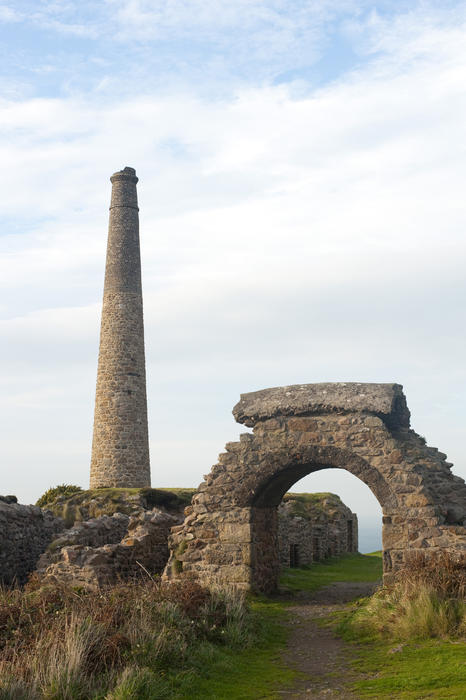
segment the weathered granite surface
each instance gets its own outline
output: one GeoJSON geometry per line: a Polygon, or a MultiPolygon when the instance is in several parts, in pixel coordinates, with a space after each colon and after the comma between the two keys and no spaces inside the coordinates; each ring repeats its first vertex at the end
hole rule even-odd
{"type": "Polygon", "coordinates": [[[117,544],[127,535],[130,519],[128,515],[120,513],[116,513],[111,516],[104,516],[79,523],[61,533],[59,537],[53,540],[41,555],[37,565],[37,570],[42,573],[47,567],[61,559],[61,550],[66,547],[81,545],[90,548],[97,548],[109,544],[117,544]]]}
{"type": "Polygon", "coordinates": [[[237,422],[253,427],[257,422],[278,416],[305,416],[317,414],[363,412],[374,414],[400,427],[409,427],[410,414],[400,385],[387,383],[318,383],[278,387],[242,394],[238,403],[233,409],[233,414],[237,422]]]}
{"type": "Polygon", "coordinates": [[[53,516],[49,511],[43,511],[39,507],[31,505],[21,505],[17,503],[0,500],[0,584],[9,585],[16,583],[22,584],[26,581],[29,575],[35,568],[40,555],[57,535],[64,530],[64,524],[62,520],[53,516]]]}
{"type": "Polygon", "coordinates": [[[288,387],[262,392],[265,404],[261,404],[261,391],[243,397],[234,415],[254,428],[253,434],[241,435],[239,442],[228,443],[218,462],[200,485],[183,524],[173,528],[170,540],[170,559],[164,574],[167,578],[175,578],[185,573],[196,576],[207,585],[214,583],[238,588],[271,591],[276,587],[279,569],[277,537],[277,507],[285,493],[304,475],[326,468],[343,468],[359,478],[372,490],[383,509],[384,578],[388,582],[395,571],[402,566],[409,552],[446,550],[457,552],[466,550],[466,485],[463,479],[452,474],[446,455],[426,445],[425,440],[408,427],[406,403],[400,385],[340,384],[336,386],[331,402],[314,398],[317,385],[300,385],[296,395],[288,387]]]}

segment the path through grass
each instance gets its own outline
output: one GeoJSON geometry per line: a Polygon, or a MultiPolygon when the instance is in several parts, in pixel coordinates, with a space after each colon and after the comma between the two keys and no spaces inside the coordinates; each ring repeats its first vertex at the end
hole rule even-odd
{"type": "Polygon", "coordinates": [[[285,569],[280,578],[280,586],[292,592],[301,591],[311,592],[335,582],[355,582],[376,581],[382,578],[382,565],[381,552],[375,552],[370,554],[362,554],[358,553],[345,555],[338,558],[331,558],[321,562],[317,562],[308,567],[285,569]]]}
{"type": "MultiPolygon", "coordinates": [[[[361,602],[341,610],[334,619],[328,618],[326,623],[336,628],[346,641],[352,672],[347,684],[356,697],[386,700],[464,700],[466,696],[466,642],[465,638],[453,639],[415,639],[402,643],[368,634],[362,635],[351,634],[347,625],[355,608],[360,608],[361,602]]],[[[369,555],[351,555],[319,563],[305,569],[289,569],[284,571],[281,578],[281,585],[291,591],[315,591],[331,583],[342,581],[375,581],[381,578],[382,566],[380,551],[369,555]]]]}

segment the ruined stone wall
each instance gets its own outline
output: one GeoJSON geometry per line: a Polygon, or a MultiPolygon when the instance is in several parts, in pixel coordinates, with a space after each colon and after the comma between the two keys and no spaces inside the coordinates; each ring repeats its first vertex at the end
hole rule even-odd
{"type": "Polygon", "coordinates": [[[315,559],[313,549],[313,535],[315,534],[314,523],[307,519],[301,516],[296,516],[288,512],[284,505],[279,507],[278,530],[278,538],[280,565],[283,568],[295,566],[306,566],[312,564],[315,559]],[[296,552],[291,550],[296,548],[296,552]]]}
{"type": "Polygon", "coordinates": [[[90,548],[97,548],[109,544],[117,544],[127,535],[130,520],[130,516],[120,513],[116,513],[111,516],[104,516],[79,523],[75,523],[73,527],[68,529],[50,543],[46,550],[40,556],[37,567],[38,571],[43,572],[46,568],[60,559],[62,549],[66,547],[79,546],[90,548]]]}
{"type": "Polygon", "coordinates": [[[24,584],[28,576],[35,568],[40,555],[57,535],[64,530],[64,522],[59,518],[54,517],[52,513],[42,510],[36,506],[13,503],[6,503],[0,500],[0,583],[10,585],[15,583],[24,584]]]}
{"type": "Polygon", "coordinates": [[[330,557],[358,551],[358,527],[357,516],[334,494],[297,494],[287,493],[278,508],[278,536],[280,563],[282,567],[309,565],[314,562],[330,557]]]}
{"type": "MultiPolygon", "coordinates": [[[[52,552],[46,552],[39,561],[38,573],[47,581],[59,581],[94,589],[139,575],[157,574],[163,572],[168,556],[168,537],[170,529],[177,521],[176,517],[156,508],[130,517],[127,523],[127,533],[120,542],[94,547],[81,544],[64,545],[59,541],[51,543],[52,552]]],[[[106,518],[114,528],[114,539],[120,526],[114,518],[106,518]]],[[[128,516],[121,516],[121,528],[124,519],[128,516]]],[[[81,526],[79,535],[84,530],[81,526]]]]}
{"type": "Polygon", "coordinates": [[[258,542],[273,541],[273,533],[264,533],[263,519],[256,514],[259,509],[276,508],[287,491],[305,475],[326,468],[342,468],[360,478],[372,491],[382,507],[384,579],[390,581],[394,572],[402,566],[410,552],[447,550],[453,553],[466,551],[466,485],[463,479],[453,474],[444,454],[431,447],[409,427],[409,413],[401,386],[394,384],[315,384],[279,388],[243,395],[234,412],[236,419],[255,429],[253,434],[240,435],[240,442],[227,443],[226,449],[198,489],[183,525],[172,531],[170,546],[171,554],[164,576],[173,578],[185,572],[196,576],[208,586],[213,580],[247,590],[253,588],[266,592],[275,589],[277,579],[262,573],[276,571],[274,563],[263,566],[263,558],[274,554],[256,552],[258,542]],[[230,534],[235,526],[237,534],[234,542],[230,534]]]}
{"type": "MultiPolygon", "coordinates": [[[[165,509],[144,510],[131,514],[115,513],[111,516],[106,515],[76,524],[53,541],[39,559],[37,570],[40,575],[80,585],[95,587],[122,578],[126,578],[142,572],[141,564],[152,573],[161,573],[168,559],[168,542],[169,530],[184,519],[180,507],[167,514],[165,509]]],[[[255,532],[259,539],[255,543],[255,566],[263,577],[276,576],[278,572],[278,563],[275,556],[277,546],[289,557],[290,543],[297,545],[302,553],[309,551],[300,564],[312,563],[313,555],[318,559],[345,551],[346,519],[353,515],[337,496],[325,494],[320,498],[314,494],[286,494],[287,501],[279,508],[260,508],[255,511],[255,532]],[[312,507],[307,506],[306,518],[294,517],[293,510],[302,497],[314,499],[312,507]],[[315,556],[317,539],[320,554],[315,556]],[[339,522],[343,518],[344,528],[339,522]]],[[[245,536],[242,527],[237,522],[224,527],[223,538],[216,551],[209,552],[209,561],[213,564],[226,564],[237,547],[238,538],[245,536]]],[[[236,569],[240,561],[237,554],[232,564],[230,576],[237,576],[240,569],[236,569]]],[[[290,566],[285,557],[282,565],[290,566]]]]}

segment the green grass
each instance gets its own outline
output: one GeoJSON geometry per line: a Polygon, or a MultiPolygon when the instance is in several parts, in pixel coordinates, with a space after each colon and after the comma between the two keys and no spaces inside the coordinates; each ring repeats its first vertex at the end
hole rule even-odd
{"type": "Polygon", "coordinates": [[[466,696],[466,629],[464,623],[464,601],[460,591],[464,573],[461,563],[445,554],[441,556],[443,565],[437,559],[438,566],[428,559],[406,568],[396,585],[381,589],[372,597],[358,601],[334,616],[337,631],[348,644],[353,657],[352,666],[358,678],[353,683],[352,688],[358,698],[395,698],[399,700],[446,699],[464,700],[466,696]]]}
{"type": "Polygon", "coordinates": [[[309,567],[301,568],[292,568],[284,570],[280,578],[280,586],[292,592],[303,591],[314,591],[332,583],[345,581],[354,582],[376,581],[382,578],[382,565],[381,552],[375,552],[371,554],[350,554],[337,558],[331,558],[322,562],[316,562],[309,567]]]}
{"type": "Polygon", "coordinates": [[[463,700],[466,696],[466,641],[436,640],[419,640],[402,645],[397,645],[392,642],[368,639],[355,648],[356,656],[353,662],[353,670],[363,677],[352,685],[357,697],[394,698],[398,700],[420,700],[424,698],[443,700],[450,699],[463,700]]]}
{"type": "MultiPolygon", "coordinates": [[[[382,638],[375,633],[351,626],[351,621],[367,604],[365,599],[326,619],[323,623],[334,627],[347,643],[347,648],[351,669],[347,682],[355,696],[359,698],[375,698],[382,700],[464,700],[466,696],[466,642],[465,638],[449,639],[432,639],[418,638],[404,641],[382,638]]],[[[289,569],[282,574],[281,583],[293,591],[312,591],[336,581],[374,581],[381,577],[381,552],[376,552],[370,555],[349,555],[337,560],[329,560],[305,569],[289,569]]]]}
{"type": "Polygon", "coordinates": [[[306,518],[306,519],[319,517],[319,515],[324,514],[328,515],[332,511],[340,509],[344,505],[338,495],[329,492],[309,493],[299,493],[287,492],[283,498],[283,502],[287,503],[291,506],[290,511],[291,515],[306,518]]]}
{"type": "Polygon", "coordinates": [[[208,659],[199,658],[191,660],[192,669],[195,673],[195,677],[179,675],[172,679],[177,692],[174,697],[186,700],[247,700],[263,698],[270,700],[280,697],[279,689],[286,685],[290,685],[298,674],[293,670],[286,667],[281,659],[280,654],[284,648],[289,631],[283,624],[285,614],[283,606],[279,603],[263,599],[252,599],[251,604],[256,625],[256,640],[254,646],[242,650],[217,647],[208,659]]]}

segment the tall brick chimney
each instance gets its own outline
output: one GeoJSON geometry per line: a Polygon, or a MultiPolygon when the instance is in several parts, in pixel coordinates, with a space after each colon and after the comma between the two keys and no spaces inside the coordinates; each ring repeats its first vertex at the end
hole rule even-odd
{"type": "Polygon", "coordinates": [[[98,366],[91,465],[90,487],[150,487],[150,469],[147,412],[143,316],[138,209],[136,185],[138,179],[133,168],[127,167],[111,175],[112,188],[98,366]]]}

